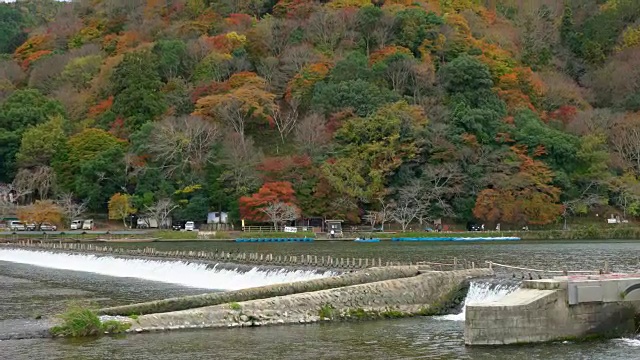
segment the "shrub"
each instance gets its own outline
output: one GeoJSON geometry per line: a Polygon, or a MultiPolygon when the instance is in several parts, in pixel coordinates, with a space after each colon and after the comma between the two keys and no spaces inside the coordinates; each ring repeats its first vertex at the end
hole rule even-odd
{"type": "Polygon", "coordinates": [[[117,333],[121,333],[127,330],[132,325],[127,323],[122,323],[118,321],[112,320],[102,323],[96,313],[89,309],[76,306],[72,306],[64,313],[60,315],[63,324],[54,327],[50,329],[51,334],[55,336],[70,337],[85,337],[98,336],[102,335],[106,332],[112,334],[117,333]]]}

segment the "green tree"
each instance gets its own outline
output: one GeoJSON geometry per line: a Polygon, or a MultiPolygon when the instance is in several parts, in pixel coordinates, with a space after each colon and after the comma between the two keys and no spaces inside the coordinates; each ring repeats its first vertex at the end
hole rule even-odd
{"type": "Polygon", "coordinates": [[[193,75],[195,80],[203,82],[210,81],[216,81],[220,82],[226,80],[232,72],[231,59],[233,58],[228,54],[222,54],[213,50],[195,66],[193,75]]]}
{"type": "Polygon", "coordinates": [[[331,69],[328,80],[329,82],[338,83],[345,81],[363,80],[368,81],[371,79],[372,72],[368,64],[368,58],[360,52],[351,52],[342,60],[337,62],[335,66],[331,69]]]}
{"type": "Polygon", "coordinates": [[[23,29],[25,20],[20,11],[15,8],[15,7],[8,4],[0,4],[0,53],[12,53],[20,44],[26,40],[27,34],[23,29]]]}
{"type": "Polygon", "coordinates": [[[357,30],[359,31],[367,56],[376,45],[376,39],[375,32],[383,15],[383,11],[379,7],[373,6],[363,6],[358,12],[356,18],[357,30]]]}
{"type": "Polygon", "coordinates": [[[437,38],[439,31],[439,27],[444,23],[441,17],[432,12],[427,12],[418,7],[413,7],[398,12],[396,15],[397,21],[396,33],[397,43],[412,50],[415,56],[420,56],[419,48],[425,40],[429,40],[433,41],[437,38]]]}
{"type": "Polygon", "coordinates": [[[164,81],[176,77],[188,77],[192,67],[191,61],[188,53],[186,44],[180,40],[158,40],[154,46],[153,53],[158,57],[158,70],[164,81]]]}
{"type": "Polygon", "coordinates": [[[19,151],[21,136],[15,132],[10,131],[0,128],[0,181],[5,182],[11,182],[15,172],[15,154],[19,151]]]}
{"type": "Polygon", "coordinates": [[[64,110],[59,102],[48,98],[41,94],[38,90],[30,89],[24,90],[17,90],[8,97],[7,100],[0,104],[0,141],[0,179],[10,182],[15,172],[15,156],[20,146],[22,134],[30,127],[43,123],[50,117],[64,116],[64,110]]]}
{"type": "Polygon", "coordinates": [[[88,56],[71,59],[62,72],[62,78],[71,84],[75,89],[80,90],[87,88],[92,78],[99,72],[102,61],[102,57],[99,55],[90,55],[88,56]]]}
{"type": "Polygon", "coordinates": [[[66,135],[64,129],[64,120],[61,116],[57,116],[44,123],[35,126],[25,131],[22,138],[20,148],[16,156],[16,160],[21,167],[29,167],[41,165],[49,165],[58,151],[65,145],[66,139],[66,135]]]}
{"type": "Polygon", "coordinates": [[[571,46],[575,38],[574,22],[573,15],[573,11],[570,2],[566,2],[564,6],[564,10],[561,22],[560,31],[560,38],[563,44],[571,46]]]}
{"type": "Polygon", "coordinates": [[[0,104],[0,128],[11,131],[16,131],[20,133],[29,127],[39,124],[45,121],[50,117],[66,115],[64,109],[58,101],[47,98],[37,90],[33,89],[27,89],[16,91],[9,96],[6,101],[0,104]]]}
{"type": "Polygon", "coordinates": [[[449,107],[451,111],[452,122],[454,126],[452,130],[459,136],[465,133],[474,135],[479,142],[486,144],[493,142],[497,135],[504,126],[502,119],[507,115],[506,106],[503,101],[499,99],[492,89],[493,83],[488,67],[475,58],[463,55],[448,63],[440,69],[439,74],[442,83],[449,96],[449,107]]]}
{"type": "Polygon", "coordinates": [[[421,133],[427,122],[426,115],[417,107],[409,105],[405,102],[398,102],[381,107],[376,113],[364,119],[360,118],[350,118],[336,133],[335,138],[337,145],[338,158],[323,164],[323,173],[335,189],[351,197],[364,201],[371,201],[382,195],[388,183],[388,177],[394,173],[403,163],[413,161],[419,153],[421,133]]]}
{"type": "Polygon", "coordinates": [[[467,55],[463,55],[446,64],[440,69],[439,74],[443,85],[446,91],[450,94],[460,93],[465,94],[471,94],[491,89],[493,85],[491,73],[488,67],[475,58],[467,55]]]}
{"type": "Polygon", "coordinates": [[[127,188],[127,176],[126,172],[127,166],[124,161],[125,153],[123,147],[113,147],[105,150],[97,154],[89,160],[80,163],[79,169],[73,173],[74,185],[74,192],[79,198],[86,199],[89,209],[96,211],[104,211],[106,207],[109,197],[113,194],[127,188]]]}
{"type": "Polygon", "coordinates": [[[520,144],[526,145],[530,149],[535,149],[542,145],[546,154],[541,158],[551,165],[554,170],[559,171],[571,171],[576,165],[578,148],[580,148],[580,142],[577,137],[552,128],[542,122],[536,114],[529,110],[517,113],[514,120],[515,125],[515,129],[514,139],[520,144]]]}
{"type": "Polygon", "coordinates": [[[97,129],[87,129],[69,138],[65,151],[57,155],[57,159],[54,163],[54,167],[61,186],[64,190],[73,192],[80,198],[87,199],[89,208],[93,210],[104,209],[109,196],[126,186],[126,172],[127,168],[124,162],[126,144],[107,132],[97,129]]]}
{"type": "Polygon", "coordinates": [[[377,109],[385,104],[399,100],[399,96],[395,93],[388,89],[379,87],[372,83],[362,80],[352,80],[338,83],[328,83],[322,82],[316,85],[312,102],[313,106],[316,111],[328,114],[344,109],[351,108],[360,116],[366,116],[372,113],[377,109]]]}
{"type": "Polygon", "coordinates": [[[113,148],[125,148],[125,143],[112,135],[100,129],[87,129],[69,138],[69,161],[72,163],[77,164],[94,159],[101,153],[113,148]]]}
{"type": "Polygon", "coordinates": [[[166,103],[161,90],[163,86],[158,70],[158,58],[149,51],[139,51],[126,54],[122,62],[116,68],[111,79],[113,88],[114,100],[112,111],[116,114],[123,117],[125,121],[125,127],[132,132],[138,129],[144,124],[156,119],[166,111],[166,103]]]}

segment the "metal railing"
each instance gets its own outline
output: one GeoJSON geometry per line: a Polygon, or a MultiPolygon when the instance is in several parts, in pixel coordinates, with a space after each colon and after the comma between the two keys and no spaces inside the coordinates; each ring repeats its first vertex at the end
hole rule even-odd
{"type": "MultiPolygon", "coordinates": [[[[271,232],[285,232],[285,226],[280,227],[266,226],[244,226],[241,231],[250,232],[268,233],[271,232]]],[[[296,232],[309,232],[314,231],[314,227],[308,226],[294,226],[296,227],[291,226],[286,228],[296,228],[296,232]]]]}

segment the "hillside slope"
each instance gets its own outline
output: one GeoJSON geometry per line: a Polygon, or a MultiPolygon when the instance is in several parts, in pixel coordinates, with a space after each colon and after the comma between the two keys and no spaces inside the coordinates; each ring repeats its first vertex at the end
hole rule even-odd
{"type": "Polygon", "coordinates": [[[69,194],[95,211],[106,211],[108,202],[128,204],[124,212],[142,212],[163,199],[179,205],[174,214],[178,219],[203,220],[208,211],[230,211],[234,219],[279,222],[299,215],[348,219],[352,223],[383,217],[402,223],[447,217],[464,221],[474,218],[491,223],[543,225],[603,204],[618,207],[623,216],[638,215],[640,201],[640,3],[634,0],[580,1],[450,0],[335,0],[331,1],[273,0],[79,0],[67,4],[48,0],[30,0],[0,5],[0,134],[0,180],[24,191],[23,203],[69,194]]]}

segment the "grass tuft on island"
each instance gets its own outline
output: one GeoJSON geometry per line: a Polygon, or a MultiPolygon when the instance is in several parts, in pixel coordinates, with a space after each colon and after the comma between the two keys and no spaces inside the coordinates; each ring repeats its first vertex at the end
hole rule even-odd
{"type": "Polygon", "coordinates": [[[54,336],[61,337],[96,337],[106,334],[115,334],[122,333],[129,329],[132,324],[111,320],[102,322],[95,312],[89,309],[74,305],[64,313],[59,316],[62,321],[61,325],[55,326],[50,329],[50,333],[54,336]]]}

